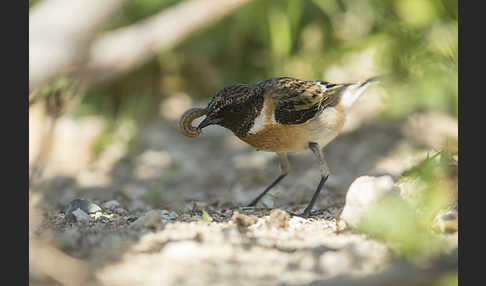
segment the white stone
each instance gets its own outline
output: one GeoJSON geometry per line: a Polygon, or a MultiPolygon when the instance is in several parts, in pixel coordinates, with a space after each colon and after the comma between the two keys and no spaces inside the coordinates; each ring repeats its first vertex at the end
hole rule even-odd
{"type": "Polygon", "coordinates": [[[350,227],[357,227],[359,223],[369,210],[384,198],[389,195],[394,194],[398,194],[398,189],[395,185],[392,178],[389,176],[374,177],[370,176],[363,176],[356,179],[351,185],[346,195],[345,205],[341,214],[340,218],[344,220],[350,227]]]}

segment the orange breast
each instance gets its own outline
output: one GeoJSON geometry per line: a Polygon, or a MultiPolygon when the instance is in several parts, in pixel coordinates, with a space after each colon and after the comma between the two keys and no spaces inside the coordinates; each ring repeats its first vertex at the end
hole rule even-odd
{"type": "Polygon", "coordinates": [[[259,150],[273,152],[297,152],[307,150],[309,142],[315,142],[319,144],[321,148],[325,146],[336,137],[344,124],[345,116],[344,110],[339,106],[326,108],[318,117],[314,118],[303,124],[289,125],[284,125],[273,122],[269,120],[263,129],[254,134],[249,135],[245,137],[238,137],[243,141],[259,150]]]}
{"type": "Polygon", "coordinates": [[[303,134],[302,126],[294,125],[289,125],[287,126],[283,125],[274,124],[266,126],[261,132],[244,137],[240,137],[241,140],[258,149],[258,150],[276,152],[285,152],[304,150],[306,146],[302,146],[302,138],[303,134]]]}

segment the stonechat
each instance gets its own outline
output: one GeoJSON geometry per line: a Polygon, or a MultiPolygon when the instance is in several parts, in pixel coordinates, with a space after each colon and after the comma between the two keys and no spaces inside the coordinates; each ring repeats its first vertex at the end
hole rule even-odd
{"type": "Polygon", "coordinates": [[[204,127],[215,124],[229,129],[241,140],[261,151],[276,152],[280,160],[281,174],[262,193],[248,204],[254,207],[260,199],[289,173],[290,165],[287,156],[287,152],[296,152],[311,150],[320,162],[321,179],[310,202],[300,216],[308,217],[322,188],[330,173],[322,151],[325,146],[337,136],[343,126],[351,107],[362,94],[369,88],[371,84],[377,81],[377,76],[358,83],[351,83],[335,84],[324,81],[306,81],[288,77],[266,79],[253,84],[236,84],[225,87],[216,93],[211,99],[206,108],[193,108],[187,111],[181,116],[180,125],[181,131],[187,136],[193,137],[199,135],[204,127]],[[195,129],[191,124],[194,119],[206,114],[205,118],[195,129]]]}

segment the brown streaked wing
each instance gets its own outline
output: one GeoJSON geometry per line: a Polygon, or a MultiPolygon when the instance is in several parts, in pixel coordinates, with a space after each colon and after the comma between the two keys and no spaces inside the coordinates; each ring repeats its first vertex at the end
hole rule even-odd
{"type": "Polygon", "coordinates": [[[268,89],[267,93],[275,103],[275,120],[281,124],[301,124],[306,122],[315,116],[328,106],[335,106],[339,101],[339,96],[343,88],[347,84],[340,84],[336,85],[330,84],[324,92],[318,82],[312,81],[306,81],[290,78],[278,78],[273,80],[272,88],[268,89]]]}

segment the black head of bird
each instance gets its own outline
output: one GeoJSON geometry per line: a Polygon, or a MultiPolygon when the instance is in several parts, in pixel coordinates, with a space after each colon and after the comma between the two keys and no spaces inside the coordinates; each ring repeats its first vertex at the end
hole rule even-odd
{"type": "Polygon", "coordinates": [[[376,77],[357,83],[334,84],[322,81],[306,81],[288,77],[267,79],[253,84],[237,84],[228,86],[220,90],[213,96],[205,109],[196,109],[186,112],[181,118],[182,133],[192,137],[197,136],[204,127],[215,124],[231,130],[238,138],[261,151],[276,152],[279,156],[282,174],[248,205],[253,206],[274,186],[288,174],[290,167],[287,157],[287,153],[311,150],[320,162],[321,172],[321,180],[310,202],[301,215],[306,217],[310,215],[313,206],[321,189],[329,175],[329,169],[323,155],[322,148],[335,138],[343,126],[346,116],[355,102],[372,83],[376,81],[376,77]],[[190,113],[205,114],[205,119],[194,129],[190,124],[194,118],[190,113]]]}
{"type": "Polygon", "coordinates": [[[243,137],[249,132],[259,111],[262,107],[264,98],[260,94],[261,92],[257,86],[246,85],[242,84],[235,84],[222,89],[214,95],[208,104],[206,118],[198,125],[197,129],[201,129],[209,125],[216,124],[231,130],[236,136],[243,137]]]}

